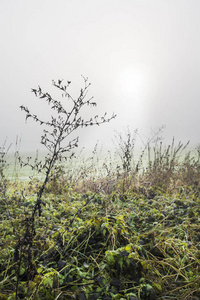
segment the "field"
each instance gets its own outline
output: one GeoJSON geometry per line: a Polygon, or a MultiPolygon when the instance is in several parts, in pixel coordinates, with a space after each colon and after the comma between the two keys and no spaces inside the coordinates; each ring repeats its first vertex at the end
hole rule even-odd
{"type": "Polygon", "coordinates": [[[100,161],[96,149],[92,157],[79,164],[74,157],[70,162],[70,166],[63,168],[59,164],[49,178],[42,195],[41,208],[33,215],[39,192],[43,183],[43,177],[34,175],[22,181],[18,175],[11,181],[6,174],[7,165],[5,152],[1,152],[0,213],[1,225],[0,256],[0,299],[70,299],[93,300],[126,299],[130,300],[143,299],[200,299],[200,149],[196,149],[195,156],[187,152],[182,153],[184,146],[180,143],[175,147],[174,140],[170,146],[164,148],[159,141],[150,149],[150,143],[135,162],[131,147],[124,147],[129,143],[121,143],[117,153],[118,161],[114,163],[114,158],[109,155],[100,161]]]}

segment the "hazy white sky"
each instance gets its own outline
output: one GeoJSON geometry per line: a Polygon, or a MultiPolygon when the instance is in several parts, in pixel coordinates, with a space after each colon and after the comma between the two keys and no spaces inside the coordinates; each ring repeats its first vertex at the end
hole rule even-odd
{"type": "Polygon", "coordinates": [[[84,146],[94,145],[97,140],[106,145],[112,144],[113,133],[115,129],[121,132],[128,124],[131,130],[137,129],[148,134],[153,129],[166,124],[164,135],[170,139],[174,136],[178,140],[186,141],[190,139],[192,144],[199,144],[200,111],[200,0],[65,0],[0,0],[0,34],[1,38],[0,57],[0,99],[1,103],[0,118],[0,139],[1,145],[7,136],[8,142],[14,143],[17,135],[23,139],[21,147],[32,150],[37,149],[40,138],[39,129],[32,122],[25,124],[25,114],[18,109],[21,104],[32,108],[33,113],[46,113],[45,107],[31,94],[31,88],[35,88],[39,85],[46,91],[52,91],[52,79],[72,80],[72,92],[77,93],[82,86],[81,74],[88,77],[91,84],[90,95],[94,97],[99,106],[95,109],[90,111],[92,115],[106,111],[110,114],[114,111],[117,115],[117,119],[98,128],[91,128],[83,131],[80,140],[84,146]]]}

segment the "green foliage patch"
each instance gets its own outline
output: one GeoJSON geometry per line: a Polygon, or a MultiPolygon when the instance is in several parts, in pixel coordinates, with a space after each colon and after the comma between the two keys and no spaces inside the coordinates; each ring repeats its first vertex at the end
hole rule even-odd
{"type": "MultiPolygon", "coordinates": [[[[167,296],[176,299],[199,299],[199,274],[200,244],[199,227],[200,200],[196,196],[175,194],[171,197],[167,194],[149,199],[142,194],[133,191],[126,194],[126,200],[120,200],[121,195],[116,192],[112,194],[93,193],[81,194],[66,186],[64,194],[45,193],[45,205],[42,215],[35,224],[36,233],[32,249],[33,264],[32,273],[28,275],[28,251],[19,247],[19,257],[22,252],[19,274],[18,298],[29,299],[80,299],[161,299],[167,296]]],[[[28,217],[36,196],[30,192],[29,186],[25,184],[9,184],[6,201],[1,200],[1,229],[2,235],[1,242],[0,267],[1,271],[0,280],[0,299],[15,299],[16,274],[18,265],[15,261],[16,244],[19,238],[26,229],[26,224],[24,220],[28,217]],[[26,198],[19,197],[21,188],[26,194],[26,198]]]]}

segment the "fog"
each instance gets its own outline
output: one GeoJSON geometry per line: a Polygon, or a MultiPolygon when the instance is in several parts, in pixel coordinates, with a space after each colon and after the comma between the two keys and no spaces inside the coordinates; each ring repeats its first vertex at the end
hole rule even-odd
{"type": "Polygon", "coordinates": [[[0,96],[1,105],[0,116],[0,141],[2,145],[7,138],[7,144],[12,143],[14,148],[17,135],[21,150],[28,151],[34,151],[40,147],[40,135],[43,129],[32,121],[25,123],[25,114],[18,108],[22,104],[30,108],[34,114],[38,114],[47,119],[51,113],[46,108],[45,104],[31,93],[31,89],[40,86],[45,91],[59,98],[57,91],[52,87],[52,80],[63,79],[72,81],[69,92],[76,96],[83,85],[82,75],[89,78],[91,84],[89,96],[93,96],[98,105],[96,108],[88,108],[88,116],[117,113],[116,119],[99,127],[88,127],[79,133],[80,137],[80,145],[89,148],[94,146],[97,141],[108,148],[113,146],[112,140],[115,131],[123,132],[128,125],[131,132],[137,128],[144,138],[151,136],[153,131],[164,125],[163,136],[167,144],[175,136],[176,140],[186,143],[189,139],[194,146],[199,143],[200,112],[200,20],[199,16],[200,6],[200,0],[153,0],[149,1],[141,0],[61,0],[57,1],[49,0],[17,0],[0,0],[0,26],[1,36],[0,59],[1,68],[0,77],[1,81],[0,96]]]}

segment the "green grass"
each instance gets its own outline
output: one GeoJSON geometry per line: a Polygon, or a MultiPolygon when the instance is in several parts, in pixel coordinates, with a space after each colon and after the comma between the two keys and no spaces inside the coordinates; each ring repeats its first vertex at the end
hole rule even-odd
{"type": "Polygon", "coordinates": [[[0,203],[0,228],[1,234],[0,247],[0,299],[100,299],[127,299],[131,300],[142,299],[200,299],[200,293],[200,179],[200,165],[198,157],[194,159],[188,156],[180,162],[173,154],[169,157],[165,151],[163,157],[161,152],[154,158],[150,159],[146,167],[138,172],[133,171],[124,174],[123,169],[114,172],[108,160],[104,170],[96,172],[97,167],[93,159],[93,169],[83,168],[72,177],[70,173],[62,173],[47,185],[43,199],[42,216],[36,218],[35,230],[31,252],[27,242],[19,243],[25,235],[27,228],[27,220],[32,214],[40,181],[33,178],[29,181],[8,181],[6,177],[2,177],[0,203]]]}

